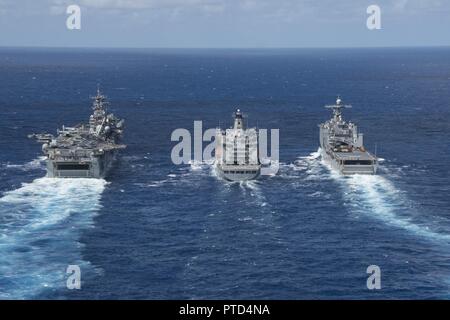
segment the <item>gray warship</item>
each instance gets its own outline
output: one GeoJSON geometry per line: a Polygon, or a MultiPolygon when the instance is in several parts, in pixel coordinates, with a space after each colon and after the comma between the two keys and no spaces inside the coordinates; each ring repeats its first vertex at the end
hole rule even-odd
{"type": "Polygon", "coordinates": [[[124,124],[124,120],[119,119],[112,114],[107,113],[107,106],[106,97],[100,93],[98,88],[97,94],[93,99],[93,114],[90,116],[88,124],[79,124],[74,127],[67,127],[63,126],[61,130],[57,130],[57,137],[47,133],[41,134],[32,134],[27,137],[35,139],[42,144],[42,150],[46,157],[47,167],[47,177],[58,178],[104,178],[107,174],[115,158],[117,151],[127,147],[119,142],[123,132],[124,124]]]}
{"type": "Polygon", "coordinates": [[[320,129],[320,143],[322,159],[334,169],[345,175],[358,174],[367,174],[372,175],[377,173],[378,161],[377,157],[368,152],[363,145],[363,134],[358,132],[357,126],[353,123],[345,121],[342,116],[342,109],[347,108],[351,108],[351,106],[342,104],[342,99],[338,97],[335,105],[329,105],[324,107],[333,110],[333,117],[326,122],[319,125],[320,129]]]}
{"type": "Polygon", "coordinates": [[[245,129],[244,116],[238,108],[234,115],[234,127],[224,131],[218,127],[216,135],[215,167],[219,176],[228,181],[242,181],[255,179],[260,175],[261,169],[261,164],[258,155],[258,132],[256,128],[245,129]]]}

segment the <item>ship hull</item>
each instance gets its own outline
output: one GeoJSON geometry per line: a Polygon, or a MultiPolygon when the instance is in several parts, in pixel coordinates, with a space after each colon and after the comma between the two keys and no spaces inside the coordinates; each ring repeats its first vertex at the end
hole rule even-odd
{"type": "Polygon", "coordinates": [[[215,168],[218,176],[225,180],[230,181],[244,181],[253,180],[257,179],[260,175],[260,166],[246,166],[230,165],[226,166],[220,165],[216,165],[215,168]]]}
{"type": "Polygon", "coordinates": [[[88,161],[83,161],[83,162],[71,160],[63,161],[58,161],[47,159],[47,177],[54,178],[88,178],[101,179],[106,177],[112,166],[115,160],[116,152],[115,150],[107,152],[100,156],[93,157],[88,161]]]}
{"type": "Polygon", "coordinates": [[[324,162],[328,164],[332,169],[337,171],[343,175],[353,175],[357,174],[364,175],[374,175],[377,173],[378,165],[376,161],[371,161],[371,163],[363,164],[364,161],[355,160],[354,161],[355,157],[352,158],[353,160],[350,160],[355,164],[345,164],[345,161],[340,161],[334,153],[329,151],[328,152],[323,148],[321,148],[321,156],[324,162]]]}

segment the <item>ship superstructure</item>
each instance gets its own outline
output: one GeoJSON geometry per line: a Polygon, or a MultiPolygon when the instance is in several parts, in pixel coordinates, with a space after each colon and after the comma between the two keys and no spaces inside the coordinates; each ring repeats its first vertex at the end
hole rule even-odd
{"type": "Polygon", "coordinates": [[[118,118],[111,114],[107,114],[107,106],[106,97],[97,90],[97,94],[93,99],[93,114],[90,116],[88,124],[79,124],[73,127],[67,127],[63,126],[61,130],[57,130],[57,136],[48,133],[42,134],[33,134],[28,136],[35,139],[42,144],[42,150],[47,158],[47,176],[57,178],[104,178],[111,167],[117,151],[126,147],[126,146],[120,143],[124,127],[124,120],[118,118]]]}
{"type": "Polygon", "coordinates": [[[243,113],[238,108],[234,115],[234,127],[224,131],[219,128],[216,133],[216,155],[215,164],[218,174],[223,178],[230,181],[240,181],[256,179],[260,174],[261,166],[258,154],[258,132],[256,128],[251,128],[247,129],[245,126],[243,113]]]}
{"type": "Polygon", "coordinates": [[[358,128],[354,123],[344,121],[342,114],[342,109],[352,107],[343,104],[341,99],[338,97],[335,105],[329,105],[325,107],[333,110],[333,117],[326,122],[319,125],[320,129],[320,145],[322,158],[334,168],[344,175],[357,174],[376,174],[378,165],[377,157],[368,152],[365,148],[363,142],[363,134],[358,132],[358,128]]]}

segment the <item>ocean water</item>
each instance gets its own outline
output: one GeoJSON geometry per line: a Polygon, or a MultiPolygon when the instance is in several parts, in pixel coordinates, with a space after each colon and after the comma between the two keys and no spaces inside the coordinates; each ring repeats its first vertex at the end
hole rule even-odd
{"type": "Polygon", "coordinates": [[[4,48],[0,51],[0,299],[393,299],[448,299],[450,295],[450,145],[450,48],[253,50],[166,50],[30,49],[4,48]],[[169,139],[173,129],[186,128],[192,132],[194,120],[202,120],[204,129],[231,125],[231,115],[237,106],[247,114],[250,126],[280,129],[280,169],[277,175],[245,183],[231,183],[218,180],[209,164],[174,165],[169,157],[175,143],[169,139]],[[111,103],[110,110],[127,120],[124,142],[129,146],[121,154],[107,180],[72,179],[58,180],[46,178],[39,145],[26,137],[29,133],[55,130],[63,124],[70,125],[86,120],[90,113],[89,95],[94,95],[98,82],[111,103]],[[333,103],[338,94],[354,108],[345,111],[345,118],[357,123],[365,136],[366,147],[383,159],[378,176],[340,177],[321,162],[318,151],[318,124],[331,116],[323,105],[333,103]],[[81,267],[82,290],[66,289],[66,267],[74,264],[81,267]],[[367,290],[366,267],[377,264],[381,270],[381,290],[367,290]]]}

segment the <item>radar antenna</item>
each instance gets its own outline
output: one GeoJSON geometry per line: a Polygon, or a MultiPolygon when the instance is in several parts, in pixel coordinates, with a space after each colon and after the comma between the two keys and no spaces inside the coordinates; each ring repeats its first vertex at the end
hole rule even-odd
{"type": "Polygon", "coordinates": [[[241,111],[238,107],[234,113],[233,112],[234,122],[234,129],[245,129],[243,121],[246,117],[241,111]]]}
{"type": "Polygon", "coordinates": [[[235,112],[231,115],[235,118],[241,118],[241,119],[246,117],[246,116],[238,107],[235,112]]]}
{"type": "Polygon", "coordinates": [[[94,111],[98,110],[100,111],[104,110],[106,113],[106,107],[108,106],[108,102],[106,101],[107,97],[101,93],[100,86],[98,83],[97,87],[97,91],[96,96],[91,96],[91,99],[93,99],[93,109],[94,111]]]}
{"type": "Polygon", "coordinates": [[[336,104],[334,105],[326,105],[325,108],[330,109],[334,110],[333,111],[334,118],[337,120],[341,120],[342,118],[342,109],[347,108],[352,108],[352,106],[350,105],[346,105],[342,103],[342,100],[340,96],[338,96],[336,100],[336,104]]]}

